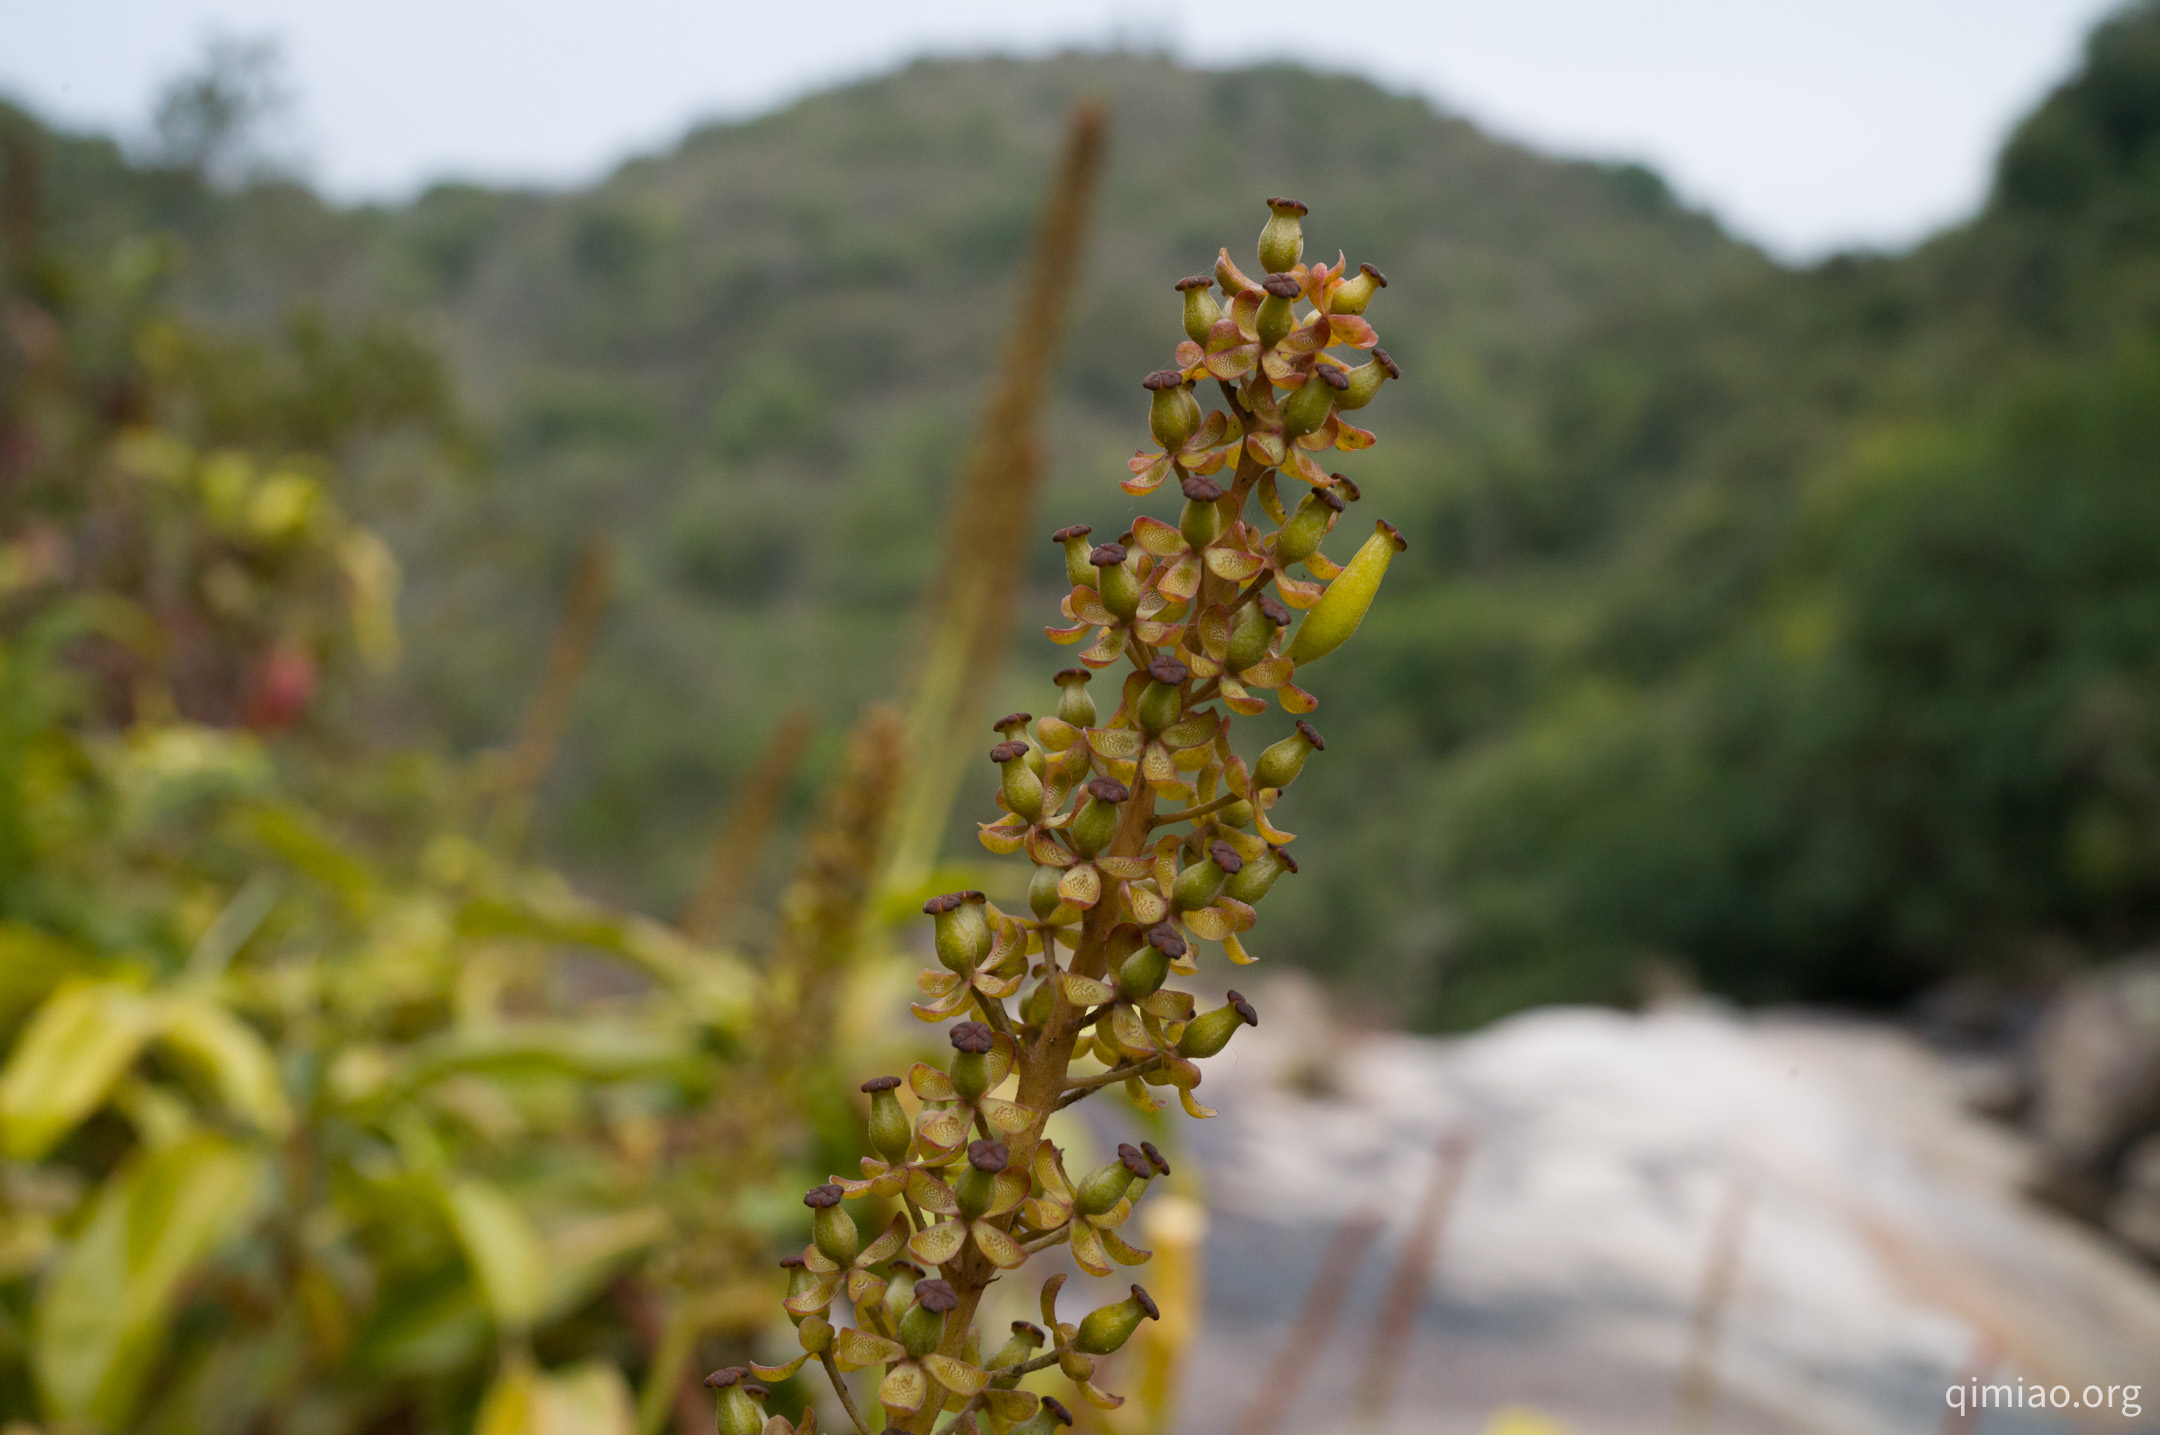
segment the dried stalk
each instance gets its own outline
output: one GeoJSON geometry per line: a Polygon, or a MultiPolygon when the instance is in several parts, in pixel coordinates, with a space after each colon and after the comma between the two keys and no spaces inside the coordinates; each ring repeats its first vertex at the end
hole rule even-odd
{"type": "Polygon", "coordinates": [[[1324,1254],[1289,1334],[1267,1368],[1268,1373],[1238,1422],[1245,1435],[1272,1435],[1287,1418],[1333,1334],[1363,1259],[1384,1224],[1378,1207],[1368,1207],[1341,1223],[1324,1254]]]}
{"type": "Polygon", "coordinates": [[[1453,1203],[1474,1144],[1467,1129],[1455,1128],[1444,1134],[1436,1147],[1433,1170],[1392,1279],[1375,1319],[1366,1367],[1360,1384],[1359,1415],[1366,1429],[1378,1429],[1393,1406],[1398,1379],[1406,1361],[1453,1203]]]}
{"type": "Polygon", "coordinates": [[[786,795],[794,780],[816,724],[808,709],[798,705],[783,716],[714,843],[704,878],[680,922],[684,933],[700,943],[710,943],[724,936],[727,924],[751,887],[786,795]]]}

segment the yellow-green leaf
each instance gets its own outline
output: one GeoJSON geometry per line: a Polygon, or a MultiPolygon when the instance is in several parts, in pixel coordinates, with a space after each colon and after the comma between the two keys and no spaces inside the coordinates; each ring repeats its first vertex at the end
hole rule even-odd
{"type": "Polygon", "coordinates": [[[443,1195],[444,1207],[492,1313],[500,1324],[515,1328],[528,1326],[543,1308],[549,1285],[547,1250],[525,1214],[505,1192],[484,1182],[468,1179],[452,1185],[443,1195]]]}
{"type": "Polygon", "coordinates": [[[158,1043],[186,1066],[200,1073],[213,1087],[221,1103],[267,1134],[280,1137],[290,1128],[291,1114],[272,1053],[255,1031],[208,997],[170,996],[158,1004],[158,1043]]]}
{"type": "Polygon", "coordinates": [[[128,988],[115,983],[70,982],[56,991],[35,1013],[0,1074],[0,1153],[18,1160],[37,1160],[102,1103],[155,1030],[154,1004],[128,988]]]}

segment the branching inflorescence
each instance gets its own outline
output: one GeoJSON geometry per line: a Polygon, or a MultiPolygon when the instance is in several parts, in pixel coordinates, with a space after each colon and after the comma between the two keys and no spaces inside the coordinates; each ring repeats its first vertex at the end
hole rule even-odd
{"type": "MultiPolygon", "coordinates": [[[[1093,640],[1061,674],[1055,715],[1013,714],[996,725],[1002,818],[981,827],[984,846],[1034,863],[1025,916],[1003,912],[972,890],[930,900],[937,968],[921,973],[923,1021],[958,1016],[945,1069],[917,1062],[906,1083],[921,1104],[911,1121],[890,1075],[866,1082],[869,1146],[862,1176],[811,1190],[813,1242],[790,1262],[786,1306],[805,1354],[756,1376],[783,1379],[813,1358],[823,1365],[857,1430],[869,1431],[842,1372],[883,1367],[877,1394],[889,1428],[924,1435],[949,1411],[948,1430],[1046,1435],[1072,1419],[1060,1401],[1016,1388],[1023,1375],[1055,1365],[1083,1399],[1108,1409],[1122,1401],[1093,1383],[1097,1358],[1115,1352],[1157,1309],[1142,1287],[1070,1324],[1056,1318],[1061,1273],[1041,1286],[1042,1329],[1022,1321],[986,1358],[974,1315],[988,1284],[1055,1244],[1092,1276],[1149,1259],[1118,1234],[1147,1186],[1170,1168],[1152,1145],[1120,1146],[1117,1159],[1074,1180],[1044,1130],[1051,1114],[1114,1085],[1151,1110],[1165,1087],[1197,1118],[1200,1066],[1258,1014],[1240,994],[1207,1012],[1165,980],[1196,971],[1200,942],[1218,942],[1233,964],[1253,961],[1242,940],[1265,893],[1297,865],[1268,811],[1324,740],[1303,716],[1318,704],[1292,677],[1342,644],[1359,625],[1402,538],[1384,521],[1345,566],[1323,557],[1319,545],[1359,490],[1313,455],[1369,447],[1375,437],[1349,421],[1398,370],[1361,314],[1386,279],[1373,267],[1301,263],[1303,204],[1274,198],[1258,244],[1264,279],[1248,278],[1223,250],[1212,273],[1181,280],[1185,334],[1172,367],[1147,376],[1154,451],[1136,454],[1123,488],[1141,497],[1174,480],[1184,499],[1176,524],[1141,516],[1118,541],[1091,545],[1085,525],[1058,531],[1072,588],[1057,641],[1093,640]],[[1229,714],[1259,715],[1270,690],[1296,726],[1249,765],[1232,751],[1229,714]],[[860,1197],[900,1203],[886,1228],[866,1239],[845,1204],[860,1197]],[[1090,689],[1095,672],[1128,667],[1107,719],[1090,689]],[[1212,379],[1225,405],[1205,414],[1195,386],[1212,379]],[[856,1324],[838,1328],[828,1312],[845,1293],[856,1324]],[[1294,509],[1278,492],[1278,480],[1304,485],[1294,509]],[[1371,351],[1354,364],[1333,350],[1371,351]]],[[[798,1435],[815,1424],[765,1416],[748,1370],[716,1372],[721,1435],[798,1435]]]]}

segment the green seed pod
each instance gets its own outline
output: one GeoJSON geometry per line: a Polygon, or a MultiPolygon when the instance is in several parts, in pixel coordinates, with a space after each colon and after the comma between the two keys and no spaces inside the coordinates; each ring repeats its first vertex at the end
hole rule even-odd
{"type": "Polygon", "coordinates": [[[1046,1339],[1044,1331],[1024,1319],[1011,1322],[1012,1336],[992,1354],[984,1368],[994,1370],[1022,1363],[1031,1357],[1046,1339]]]}
{"type": "Polygon", "coordinates": [[[999,743],[990,752],[990,759],[1001,767],[1002,789],[1008,809],[1031,822],[1039,820],[1043,813],[1045,794],[1042,780],[1027,761],[1031,748],[1023,741],[1014,740],[999,743]]]}
{"type": "MultiPolygon", "coordinates": [[[[804,1260],[799,1256],[791,1256],[780,1261],[781,1267],[787,1271],[787,1288],[783,1299],[792,1299],[815,1285],[815,1277],[810,1273],[804,1260]]],[[[806,1318],[788,1311],[789,1319],[800,1329],[806,1318]]]]}
{"type": "Polygon", "coordinates": [[[1042,1396],[1037,1411],[1027,1420],[1013,1427],[1009,1435],[1052,1435],[1062,1427],[1070,1427],[1073,1423],[1073,1418],[1065,1406],[1054,1397],[1042,1396]]]}
{"type": "Polygon", "coordinates": [[[1375,532],[1331,582],[1316,606],[1299,627],[1288,654],[1294,664],[1301,666],[1318,660],[1342,645],[1357,629],[1370,606],[1394,554],[1407,546],[1400,532],[1383,520],[1378,523],[1375,532]]]}
{"type": "MultiPolygon", "coordinates": [[[[1096,709],[1092,697],[1086,689],[1093,676],[1088,669],[1081,667],[1062,670],[1054,675],[1054,681],[1060,689],[1057,717],[1068,725],[1078,728],[1092,727],[1096,721],[1096,709]]],[[[1088,571],[1092,585],[1094,570],[1089,567],[1088,571]]]]}
{"type": "Polygon", "coordinates": [[[831,1348],[835,1332],[828,1318],[822,1314],[815,1314],[801,1320],[798,1327],[798,1339],[802,1349],[813,1355],[820,1355],[831,1348]]]}
{"type": "Polygon", "coordinates": [[[1136,702],[1134,710],[1143,732],[1152,738],[1177,721],[1183,709],[1182,686],[1190,678],[1190,670],[1182,663],[1165,655],[1151,660],[1145,670],[1150,681],[1136,702]]]}
{"type": "Polygon", "coordinates": [[[1036,868],[1030,882],[1028,897],[1030,909],[1038,920],[1048,920],[1062,900],[1058,891],[1058,882],[1061,875],[1060,869],[1045,866],[1036,868]]]}
{"type": "Polygon", "coordinates": [[[1265,749],[1253,769],[1252,783],[1255,790],[1286,787],[1298,776],[1310,752],[1324,750],[1325,743],[1320,734],[1305,720],[1301,718],[1296,721],[1294,733],[1265,749]]]}
{"type": "Polygon", "coordinates": [[[1374,349],[1372,359],[1347,373],[1347,388],[1337,399],[1337,408],[1344,410],[1360,409],[1370,402],[1385,380],[1401,378],[1400,368],[1383,349],[1374,349]]]}
{"type": "Polygon", "coordinates": [[[1215,815],[1214,820],[1220,825],[1242,830],[1252,825],[1254,818],[1254,809],[1249,801],[1239,800],[1222,809],[1215,815]]]}
{"type": "Polygon", "coordinates": [[[720,1435],[761,1435],[767,1417],[750,1395],[750,1388],[743,1382],[748,1370],[741,1367],[728,1367],[711,1373],[705,1380],[706,1387],[719,1392],[717,1429],[720,1435]]]}
{"type": "Polygon", "coordinates": [[[943,1279],[932,1278],[919,1281],[914,1286],[914,1303],[898,1324],[898,1336],[909,1357],[918,1359],[936,1350],[943,1338],[947,1315],[958,1307],[959,1300],[951,1285],[943,1279]]]}
{"type": "Polygon", "coordinates": [[[1021,1007],[1022,1018],[1028,1025],[1039,1028],[1047,1025],[1054,1010],[1056,995],[1055,985],[1056,977],[1052,974],[1044,977],[1024,998],[1021,1007]]]}
{"type": "Polygon", "coordinates": [[[856,1225],[840,1204],[844,1196],[843,1187],[829,1183],[814,1188],[804,1196],[804,1204],[813,1210],[813,1243],[826,1258],[843,1267],[851,1266],[860,1247],[859,1234],[856,1225]]]}
{"type": "Polygon", "coordinates": [[[1164,925],[1159,925],[1150,934],[1150,942],[1137,948],[1119,967],[1117,973],[1117,991],[1120,999],[1135,1002],[1143,1000],[1160,988],[1167,977],[1170,957],[1184,954],[1184,941],[1164,925]],[[1155,941],[1155,932],[1166,933],[1167,941],[1155,941]]]}
{"type": "Polygon", "coordinates": [[[1233,621],[1226,654],[1226,667],[1233,673],[1240,672],[1265,658],[1277,632],[1291,621],[1290,611],[1273,596],[1263,596],[1241,608],[1233,621]]]}
{"type": "Polygon", "coordinates": [[[1194,550],[1204,549],[1219,536],[1225,523],[1219,504],[1223,491],[1221,485],[1211,478],[1203,476],[1187,476],[1180,485],[1186,501],[1180,515],[1179,524],[1180,533],[1194,550]]]}
{"type": "Polygon", "coordinates": [[[1134,1146],[1123,1144],[1118,1147],[1118,1158],[1093,1171],[1079,1183],[1074,1195],[1075,1209],[1083,1215],[1102,1215],[1113,1209],[1124,1196],[1135,1180],[1146,1179],[1152,1171],[1144,1155],[1134,1146]]]}
{"type": "Polygon", "coordinates": [[[1110,1354],[1120,1349],[1137,1329],[1143,1319],[1159,1319],[1159,1309],[1143,1288],[1135,1283],[1127,1300],[1094,1310],[1082,1320],[1073,1343],[1075,1350],[1090,1354],[1110,1354]]]}
{"type": "Polygon", "coordinates": [[[1302,561],[1316,551],[1346,505],[1344,499],[1332,489],[1317,489],[1308,494],[1278,533],[1275,550],[1277,561],[1285,567],[1302,561]]]}
{"type": "Polygon", "coordinates": [[[1335,290],[1329,307],[1332,313],[1351,316],[1362,315],[1376,291],[1387,287],[1388,281],[1382,273],[1370,264],[1361,264],[1359,276],[1348,280],[1335,290]]]}
{"type": "Polygon", "coordinates": [[[972,972],[989,954],[994,940],[985,913],[985,897],[979,890],[941,895],[926,902],[923,911],[934,918],[934,948],[941,963],[953,972],[964,974],[972,972]]]}
{"type": "Polygon", "coordinates": [[[1204,1059],[1219,1054],[1240,1026],[1258,1024],[1257,1014],[1249,1002],[1233,989],[1225,1006],[1199,1015],[1187,1024],[1178,1045],[1179,1054],[1190,1059],[1204,1059]]]}
{"type": "Polygon", "coordinates": [[[1019,741],[1027,747],[1026,760],[1031,770],[1040,778],[1047,773],[1047,758],[1028,730],[1028,726],[1033,720],[1033,714],[1025,712],[1014,712],[999,720],[992,728],[1006,741],[1019,741]]]}
{"type": "Polygon", "coordinates": [[[987,1211],[996,1194],[995,1177],[1007,1168],[1009,1157],[1007,1148],[1000,1140],[977,1140],[967,1147],[967,1166],[952,1186],[962,1217],[967,1220],[977,1220],[987,1211]]]}
{"type": "Polygon", "coordinates": [[[870,1145],[880,1158],[892,1165],[905,1160],[913,1136],[909,1120],[895,1093],[901,1079],[892,1075],[867,1080],[860,1089],[872,1098],[868,1120],[868,1134],[870,1145]]]}
{"type": "Polygon", "coordinates": [[[1095,572],[1088,562],[1090,546],[1085,540],[1092,530],[1087,524],[1075,524],[1059,530],[1052,535],[1052,541],[1063,546],[1068,582],[1075,587],[1094,588],[1097,581],[1095,572]]]}
{"type": "Polygon", "coordinates": [[[1226,843],[1216,840],[1209,845],[1207,858],[1188,867],[1177,874],[1171,895],[1171,904],[1174,910],[1188,911],[1209,905],[1220,893],[1227,877],[1240,871],[1243,863],[1237,852],[1226,843]]]}
{"type": "Polygon", "coordinates": [[[1260,234],[1258,252],[1263,267],[1273,274],[1292,269],[1301,259],[1303,244],[1301,218],[1309,212],[1309,206],[1293,199],[1270,197],[1267,202],[1271,215],[1260,234]]]}
{"type": "Polygon", "coordinates": [[[1271,845],[1258,857],[1246,863],[1243,869],[1225,882],[1224,894],[1247,905],[1255,904],[1264,897],[1281,875],[1298,871],[1296,862],[1285,849],[1271,845]]]}
{"type": "Polygon", "coordinates": [[[1196,344],[1204,344],[1212,328],[1221,318],[1222,310],[1212,291],[1214,275],[1203,273],[1180,280],[1175,287],[1184,296],[1183,327],[1189,339],[1196,344]]]}
{"type": "Polygon", "coordinates": [[[1302,291],[1295,277],[1285,274],[1277,274],[1263,282],[1267,297],[1261,301],[1255,317],[1257,338],[1263,348],[1274,348],[1296,325],[1294,301],[1302,291]]]}
{"type": "Polygon", "coordinates": [[[1119,806],[1130,798],[1130,790],[1114,778],[1093,778],[1085,786],[1088,797],[1068,831],[1076,851],[1084,858],[1092,858],[1114,839],[1119,821],[1119,806]]]}
{"type": "Polygon", "coordinates": [[[1135,618],[1141,593],[1138,576],[1128,564],[1128,551],[1123,544],[1109,543],[1091,549],[1087,562],[1097,571],[1097,581],[1103,606],[1114,616],[1129,623],[1135,618]]]}
{"type": "Polygon", "coordinates": [[[1289,396],[1281,406],[1283,436],[1288,440],[1315,432],[1324,425],[1333,410],[1337,393],[1347,387],[1348,379],[1343,370],[1331,364],[1322,364],[1317,366],[1305,383],[1289,396]]]}
{"type": "Polygon", "coordinates": [[[1204,418],[1190,384],[1177,369],[1164,369],[1148,374],[1142,385],[1151,392],[1149,420],[1151,434],[1165,450],[1176,452],[1198,431],[1204,418]]]}
{"type": "Polygon", "coordinates": [[[955,1053],[948,1075],[960,1099],[971,1103],[978,1100],[988,1088],[988,1073],[985,1058],[994,1045],[994,1033],[985,1023],[964,1020],[950,1028],[948,1036],[955,1053]]]}

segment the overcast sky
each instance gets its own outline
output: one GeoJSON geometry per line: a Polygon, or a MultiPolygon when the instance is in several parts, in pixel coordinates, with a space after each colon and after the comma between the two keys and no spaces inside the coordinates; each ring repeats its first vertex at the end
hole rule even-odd
{"type": "Polygon", "coordinates": [[[1359,0],[1343,3],[1045,0],[808,0],[750,5],[678,0],[0,0],[0,89],[74,124],[138,134],[160,82],[192,62],[210,32],[278,41],[298,104],[299,148],[315,181],[341,197],[400,197],[439,177],[572,183],[592,177],[629,153],[666,144],[697,119],[750,114],[923,53],[1042,50],[1123,41],[1213,65],[1280,56],[1362,73],[1553,151],[1643,159],[1738,230],[1794,258],[1852,245],[1897,246],[1970,209],[1984,190],[1991,155],[2010,122],[2073,66],[2085,30],[2113,6],[2102,0],[1359,0]]]}

